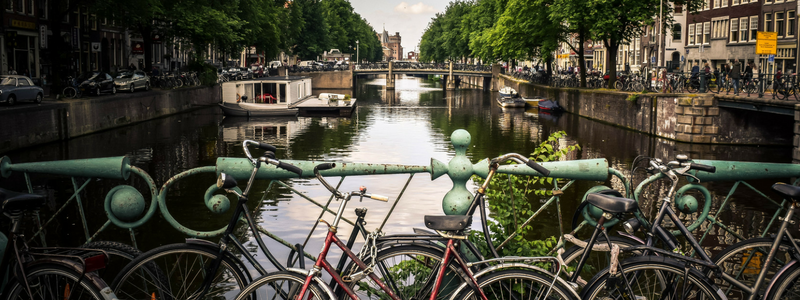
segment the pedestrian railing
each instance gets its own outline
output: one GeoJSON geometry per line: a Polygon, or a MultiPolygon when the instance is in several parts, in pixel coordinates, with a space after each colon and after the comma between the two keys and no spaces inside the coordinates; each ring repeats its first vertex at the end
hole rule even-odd
{"type": "MultiPolygon", "coordinates": [[[[159,188],[149,174],[132,164],[127,157],[119,157],[24,163],[12,163],[8,157],[1,157],[0,162],[0,175],[6,178],[20,172],[24,177],[29,193],[35,193],[30,176],[35,173],[70,177],[73,193],[45,222],[39,224],[38,230],[30,239],[38,238],[46,245],[43,232],[68,206],[73,205],[79,210],[86,243],[96,240],[99,234],[113,226],[129,230],[132,245],[137,246],[133,230],[152,219],[157,211],[173,227],[187,236],[206,238],[217,236],[225,229],[198,230],[181,223],[170,213],[168,195],[186,178],[202,174],[229,174],[236,178],[248,178],[253,169],[250,161],[244,158],[219,157],[215,165],[195,168],[174,175],[159,188]],[[107,218],[98,229],[87,226],[85,206],[87,188],[99,181],[95,179],[111,179],[129,182],[111,187],[105,194],[103,206],[107,218]]],[[[780,208],[788,203],[776,201],[746,182],[752,180],[800,177],[800,165],[698,160],[694,162],[717,167],[717,173],[698,172],[696,176],[704,184],[711,181],[732,181],[733,186],[716,212],[712,211],[712,194],[705,185],[692,181],[680,188],[673,201],[692,223],[690,229],[696,229],[708,219],[714,226],[704,227],[703,241],[713,227],[718,227],[739,239],[746,237],[720,221],[719,216],[742,187],[752,190],[780,208]],[[698,203],[698,194],[706,202],[701,207],[698,203]]],[[[489,161],[485,159],[473,164],[465,154],[471,138],[465,130],[456,130],[450,138],[456,155],[447,163],[432,159],[430,165],[413,165],[350,163],[337,163],[335,168],[320,172],[325,176],[340,176],[340,182],[351,176],[376,176],[392,174],[407,174],[408,178],[393,203],[381,226],[385,224],[395,207],[401,200],[412,178],[418,173],[428,173],[432,180],[447,175],[454,184],[441,203],[446,214],[464,214],[472,197],[466,186],[472,175],[484,177],[489,173],[489,161]]],[[[561,199],[563,191],[573,187],[578,180],[607,182],[610,177],[618,179],[627,197],[643,200],[642,191],[660,179],[659,175],[649,177],[632,190],[629,178],[609,166],[605,159],[587,159],[583,160],[543,162],[542,166],[550,170],[550,177],[561,179],[552,181],[552,194],[519,228],[527,226],[545,211],[555,209],[561,235],[566,233],[562,222],[561,199]]],[[[325,212],[334,213],[328,208],[332,199],[322,203],[306,196],[301,192],[286,184],[284,180],[296,178],[296,174],[271,166],[263,166],[258,171],[255,179],[271,181],[267,190],[279,187],[286,189],[313,203],[325,212]]],[[[225,213],[230,207],[230,200],[211,181],[205,190],[203,202],[212,213],[225,213]]],[[[498,173],[531,176],[542,175],[523,165],[501,166],[498,173]]],[[[303,177],[313,177],[313,167],[322,162],[284,160],[303,170],[303,177]]],[[[585,219],[580,226],[592,225],[599,212],[588,208],[582,213],[585,219]]],[[[296,250],[293,245],[263,228],[258,229],[288,247],[296,250]]],[[[766,234],[782,211],[777,211],[761,235],[766,234]]],[[[588,189],[585,194],[609,188],[603,185],[588,189]]]]}

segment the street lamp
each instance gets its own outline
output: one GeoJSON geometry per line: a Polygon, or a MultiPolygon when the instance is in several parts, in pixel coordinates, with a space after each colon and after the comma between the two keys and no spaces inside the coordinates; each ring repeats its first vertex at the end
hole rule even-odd
{"type": "Polygon", "coordinates": [[[359,56],[359,40],[356,41],[357,47],[357,62],[356,62],[357,64],[360,63],[359,56]]]}

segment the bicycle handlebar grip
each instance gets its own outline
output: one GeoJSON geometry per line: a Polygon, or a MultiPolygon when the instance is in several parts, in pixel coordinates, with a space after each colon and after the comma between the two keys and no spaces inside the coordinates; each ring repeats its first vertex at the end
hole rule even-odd
{"type": "Polygon", "coordinates": [[[317,165],[316,165],[314,169],[316,174],[316,171],[319,171],[326,170],[334,168],[336,164],[334,163],[325,163],[317,165]]]}
{"type": "Polygon", "coordinates": [[[277,166],[279,168],[295,173],[300,176],[302,176],[302,169],[299,168],[293,165],[281,162],[279,162],[277,166]]]}
{"type": "Polygon", "coordinates": [[[528,161],[526,164],[526,165],[545,176],[546,177],[548,177],[550,173],[551,172],[547,169],[538,164],[534,161],[532,160],[528,160],[528,161]]]}
{"type": "Polygon", "coordinates": [[[261,143],[259,142],[257,147],[260,149],[268,151],[276,152],[277,150],[277,148],[269,144],[265,143],[261,143]]]}
{"type": "Polygon", "coordinates": [[[715,173],[716,169],[716,167],[707,165],[691,163],[690,165],[690,169],[708,172],[711,173],[715,173]]]}
{"type": "Polygon", "coordinates": [[[384,202],[388,202],[389,198],[390,197],[378,195],[373,194],[369,196],[371,197],[369,198],[376,200],[382,201],[384,202]]]}

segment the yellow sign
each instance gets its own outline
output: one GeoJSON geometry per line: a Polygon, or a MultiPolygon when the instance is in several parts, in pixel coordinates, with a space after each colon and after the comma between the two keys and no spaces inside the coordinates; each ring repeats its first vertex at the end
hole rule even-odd
{"type": "Polygon", "coordinates": [[[764,32],[758,31],[757,35],[756,54],[773,55],[777,54],[777,32],[764,32]]]}
{"type": "Polygon", "coordinates": [[[32,30],[36,28],[36,24],[33,22],[29,22],[11,19],[11,26],[14,27],[26,29],[30,29],[32,30]]]}
{"type": "Polygon", "coordinates": [[[561,54],[557,55],[558,56],[556,57],[560,59],[569,58],[570,55],[568,54],[561,54]]]}

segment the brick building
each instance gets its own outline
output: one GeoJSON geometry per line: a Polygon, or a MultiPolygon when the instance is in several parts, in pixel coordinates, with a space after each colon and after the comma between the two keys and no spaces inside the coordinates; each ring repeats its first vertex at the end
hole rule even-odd
{"type": "Polygon", "coordinates": [[[709,0],[702,9],[695,14],[688,14],[687,19],[687,31],[686,45],[688,66],[698,64],[703,66],[707,61],[712,68],[718,68],[723,64],[737,58],[742,63],[758,60],[755,53],[756,32],[763,28],[764,23],[759,22],[762,6],[758,0],[709,0]]]}
{"type": "Polygon", "coordinates": [[[401,45],[401,37],[398,31],[395,35],[389,35],[385,29],[378,36],[379,39],[383,48],[383,61],[404,60],[403,53],[403,48],[401,45]]]}

